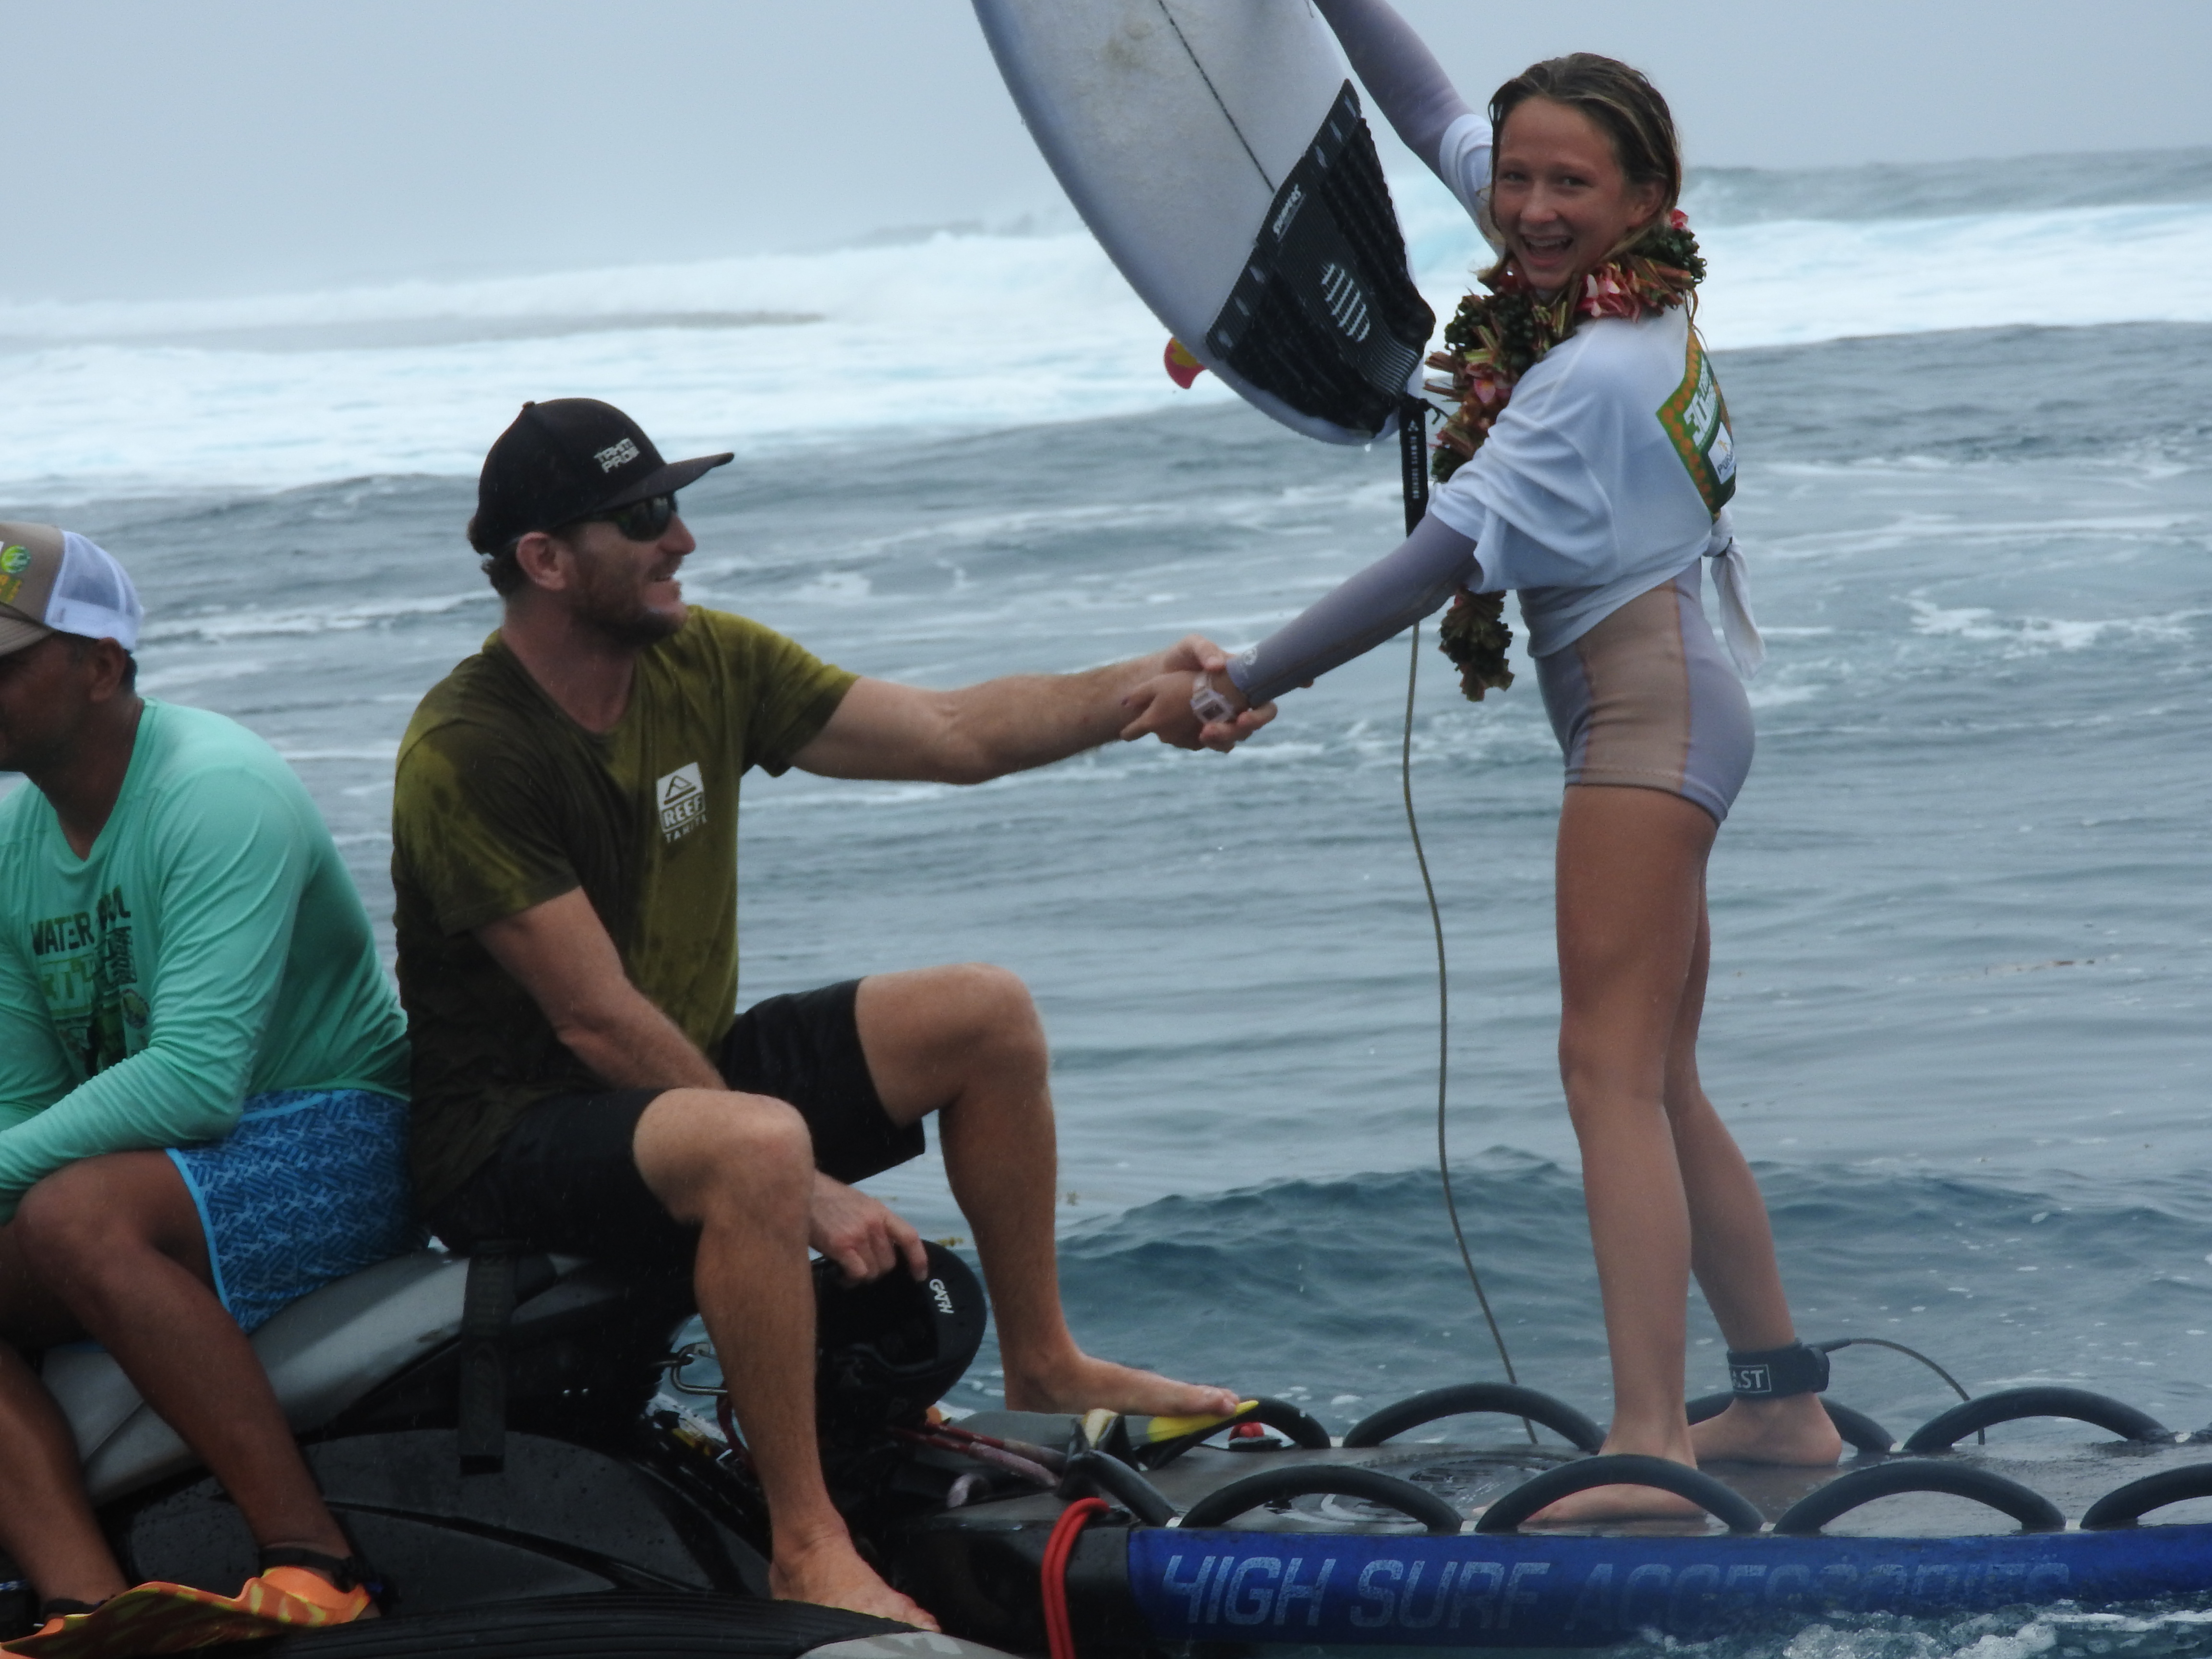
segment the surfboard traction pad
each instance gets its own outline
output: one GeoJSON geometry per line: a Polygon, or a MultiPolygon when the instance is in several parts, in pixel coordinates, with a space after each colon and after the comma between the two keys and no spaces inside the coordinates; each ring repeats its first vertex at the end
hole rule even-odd
{"type": "Polygon", "coordinates": [[[1243,270],[1206,336],[1206,349],[1236,374],[1303,414],[1377,435],[1394,420],[1419,366],[1436,320],[1408,272],[1405,245],[1375,145],[1349,81],[1314,138],[1277,191],[1243,270]]]}
{"type": "MultiPolygon", "coordinates": [[[[2212,1590],[2212,1524],[2154,1524],[2111,1532],[2021,1533],[1996,1512],[1960,1498],[1917,1493],[1881,1499],[1810,1536],[1729,1534],[1716,1522],[1672,1521],[1501,1534],[1435,1535],[1356,1498],[1301,1498],[1286,1510],[1257,1510],[1220,1528],[1139,1528],[1117,1520],[1096,1522],[1079,1538],[1067,1572],[1071,1615],[1088,1655],[1135,1654],[1180,1641],[1254,1644],[1566,1648],[1609,1645],[1650,1633],[1696,1641],[1738,1632],[1796,1628],[1826,1617],[1942,1617],[2069,1601],[2086,1609],[2193,1596],[2212,1590]]],[[[1063,1502],[1040,1493],[989,1501],[927,1517],[896,1546],[900,1583],[927,1592],[949,1630],[1001,1646],[1023,1644],[1046,1540],[1063,1502]]],[[[1179,1510],[1234,1480],[1284,1463],[1352,1465],[1383,1470],[1435,1491],[1466,1511],[1576,1455],[1547,1447],[1398,1443],[1372,1449],[1237,1453],[1201,1445],[1149,1477],[1179,1510]]],[[[2159,1470],[2206,1460],[2205,1444],[2142,1445],[2120,1442],[1961,1450],[1951,1455],[2042,1492],[2073,1518],[2113,1487],[2159,1470]]],[[[1827,1480],[1881,1460],[1856,1456],[1830,1470],[1711,1466],[1771,1520],[1827,1480]]],[[[1043,1419],[987,1413],[972,1425],[1039,1439],[1043,1419]]]]}

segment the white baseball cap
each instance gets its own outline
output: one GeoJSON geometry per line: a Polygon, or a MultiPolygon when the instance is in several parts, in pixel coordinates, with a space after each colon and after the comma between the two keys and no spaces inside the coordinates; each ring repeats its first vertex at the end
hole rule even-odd
{"type": "Polygon", "coordinates": [[[56,632],[114,640],[126,651],[136,650],[144,608],[129,577],[115,557],[82,535],[41,525],[0,522],[0,656],[22,649],[56,632]]]}

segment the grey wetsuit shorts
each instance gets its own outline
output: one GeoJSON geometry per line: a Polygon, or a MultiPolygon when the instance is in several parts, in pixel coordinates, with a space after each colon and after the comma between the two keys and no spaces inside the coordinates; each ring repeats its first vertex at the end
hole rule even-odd
{"type": "Polygon", "coordinates": [[[1723,822],[1750,769],[1754,744],[1752,715],[1743,686],[1712,632],[1702,609],[1702,558],[1672,579],[1620,606],[1569,646],[1536,660],[1542,697],[1565,756],[1566,784],[1635,787],[1678,793],[1723,822]]]}

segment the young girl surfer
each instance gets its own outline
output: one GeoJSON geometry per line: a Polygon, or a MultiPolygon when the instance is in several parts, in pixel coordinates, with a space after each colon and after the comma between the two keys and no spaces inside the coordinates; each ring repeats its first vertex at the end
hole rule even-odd
{"type": "MultiPolygon", "coordinates": [[[[1726,511],[1735,474],[1723,402],[1688,313],[1702,263],[1675,205],[1682,174],[1667,104],[1634,69],[1585,53],[1536,64],[1498,89],[1486,118],[1470,111],[1418,38],[1383,0],[1318,0],[1362,81],[1407,145],[1452,189],[1503,256],[1446,331],[1445,367],[1461,405],[1439,441],[1440,486],[1424,521],[1398,549],[1212,676],[1164,676],[1137,697],[1146,722],[1170,718],[1187,693],[1219,745],[1265,721],[1270,700],[1382,642],[1458,594],[1444,634],[1471,697],[1505,682],[1498,595],[1517,589],[1546,706],[1566,757],[1566,784],[1557,850],[1557,929],[1563,992],[1560,1069],[1578,1142],[1614,1377],[1608,1452],[1803,1464],[1833,1463],[1841,1444],[1818,1401],[1826,1358],[1796,1342],[1761,1197],[1742,1156],[1701,1089],[1694,1055],[1710,956],[1704,872],[1711,845],[1748,769],[1753,741],[1748,703],[1705,617],[1701,565],[1712,559],[1729,647],[1747,669],[1759,653],[1726,511]],[[1693,1271],[1728,1340],[1735,1398],[1727,1412],[1692,1430],[1684,1416],[1685,1301],[1693,1271]]],[[[1562,1522],[1678,1512],[1695,1507],[1654,1489],[1615,1485],[1564,1498],[1538,1518],[1562,1522]]]]}

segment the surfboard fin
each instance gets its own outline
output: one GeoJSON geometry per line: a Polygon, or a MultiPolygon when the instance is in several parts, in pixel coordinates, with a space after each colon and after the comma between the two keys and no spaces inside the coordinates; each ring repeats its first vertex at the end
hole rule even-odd
{"type": "Polygon", "coordinates": [[[1205,366],[1176,338],[1170,337],[1164,355],[1164,363],[1167,374],[1182,389],[1189,389],[1199,374],[1205,372],[1205,366]]]}

